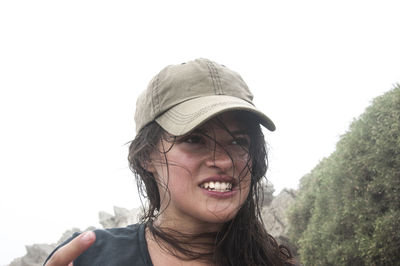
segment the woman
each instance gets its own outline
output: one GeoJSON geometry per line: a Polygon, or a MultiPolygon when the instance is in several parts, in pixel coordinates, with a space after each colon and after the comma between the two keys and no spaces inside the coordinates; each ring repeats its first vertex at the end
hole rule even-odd
{"type": "Polygon", "coordinates": [[[272,121],[253,106],[251,93],[239,74],[223,66],[206,59],[198,59],[184,64],[167,66],[151,81],[146,91],[138,98],[135,117],[137,135],[130,145],[129,154],[130,166],[136,177],[140,194],[147,200],[146,208],[139,224],[126,227],[102,230],[75,235],[51,255],[46,266],[66,265],[74,260],[74,265],[182,265],[291,265],[292,257],[288,249],[279,245],[264,229],[260,213],[262,189],[261,181],[267,170],[267,157],[264,138],[259,124],[272,131],[276,129],[272,121]]]}

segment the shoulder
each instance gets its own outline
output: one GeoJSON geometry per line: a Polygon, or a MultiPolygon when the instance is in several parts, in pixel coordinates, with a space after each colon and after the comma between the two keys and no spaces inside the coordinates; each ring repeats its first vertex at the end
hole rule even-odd
{"type": "Polygon", "coordinates": [[[94,231],[96,235],[96,241],[86,252],[76,259],[74,263],[75,266],[84,265],[138,265],[142,266],[152,265],[149,255],[145,238],[145,224],[136,224],[121,228],[115,228],[96,230],[94,231]]]}
{"type": "MultiPolygon", "coordinates": [[[[129,226],[120,228],[98,229],[94,230],[96,236],[96,240],[93,245],[77,258],[74,262],[74,266],[103,265],[121,265],[152,266],[151,260],[149,255],[145,238],[145,224],[135,224],[129,226]]],[[[80,234],[76,233],[69,239],[60,245],[60,247],[66,244],[80,234]]]]}
{"type": "Polygon", "coordinates": [[[135,225],[130,225],[126,227],[116,228],[98,229],[94,230],[94,231],[96,235],[96,243],[99,243],[98,240],[103,241],[103,240],[112,241],[134,240],[140,238],[139,234],[142,233],[144,234],[144,228],[145,228],[144,224],[133,224],[135,225]]]}
{"type": "Polygon", "coordinates": [[[144,240],[144,225],[140,224],[131,225],[126,227],[117,228],[97,229],[93,231],[96,235],[96,240],[92,247],[96,247],[98,249],[107,249],[112,246],[123,246],[120,248],[124,248],[126,244],[128,244],[135,247],[143,243],[139,240],[144,240]],[[143,236],[140,234],[143,233],[143,236]]]}

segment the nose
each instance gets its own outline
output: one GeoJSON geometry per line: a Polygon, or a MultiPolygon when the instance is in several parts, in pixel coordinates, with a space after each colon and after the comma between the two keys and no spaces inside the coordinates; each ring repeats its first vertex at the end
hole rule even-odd
{"type": "Polygon", "coordinates": [[[209,167],[219,168],[220,170],[225,171],[231,169],[233,165],[232,157],[229,155],[228,151],[218,145],[217,145],[212,149],[211,149],[207,157],[206,161],[206,165],[209,167]]]}

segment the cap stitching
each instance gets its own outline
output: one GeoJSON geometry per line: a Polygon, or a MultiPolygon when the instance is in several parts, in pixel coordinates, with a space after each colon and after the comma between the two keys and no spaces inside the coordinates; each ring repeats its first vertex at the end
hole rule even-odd
{"type": "Polygon", "coordinates": [[[158,74],[155,78],[155,83],[153,87],[153,107],[156,113],[158,113],[160,111],[159,108],[160,104],[159,95],[159,76],[158,74]],[[156,100],[156,104],[155,102],[156,100]]]}
{"type": "Polygon", "coordinates": [[[213,70],[214,74],[214,76],[216,79],[217,86],[218,92],[216,93],[220,94],[224,94],[222,88],[222,86],[220,76],[218,70],[213,62],[210,62],[210,65],[213,70]]]}
{"type": "MultiPolygon", "coordinates": [[[[151,85],[150,92],[151,98],[150,98],[153,109],[155,109],[154,96],[154,86],[155,80],[157,76],[155,76],[151,81],[149,85],[149,88],[151,85]]],[[[147,98],[147,95],[146,96],[147,98]]]]}
{"type": "Polygon", "coordinates": [[[216,69],[216,74],[219,86],[220,93],[223,94],[224,94],[222,86],[221,78],[219,72],[217,68],[216,69]]]}
{"type": "Polygon", "coordinates": [[[212,81],[214,93],[215,94],[217,95],[218,93],[216,88],[214,76],[211,62],[207,60],[206,59],[207,68],[208,66],[210,76],[212,81]]]}
{"type": "MultiPolygon", "coordinates": [[[[213,105],[201,108],[199,111],[189,114],[184,114],[172,109],[168,112],[163,115],[165,115],[172,121],[176,123],[177,124],[183,124],[187,123],[188,120],[193,120],[197,118],[208,111],[209,110],[217,106],[221,106],[230,104],[235,103],[233,104],[238,104],[238,102],[236,101],[231,101],[227,102],[222,102],[213,104],[213,105]]],[[[244,105],[243,105],[243,107],[248,107],[244,105]]],[[[240,106],[235,106],[238,107],[240,106]]]]}

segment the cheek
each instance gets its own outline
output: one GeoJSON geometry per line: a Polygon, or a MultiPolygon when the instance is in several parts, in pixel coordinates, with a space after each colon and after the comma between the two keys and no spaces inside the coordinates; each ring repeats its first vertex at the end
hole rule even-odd
{"type": "Polygon", "coordinates": [[[190,170],[185,167],[177,165],[170,165],[169,168],[168,185],[170,189],[170,190],[179,191],[186,191],[190,188],[193,181],[192,174],[190,170]]]}
{"type": "Polygon", "coordinates": [[[193,154],[181,152],[171,152],[171,154],[168,154],[167,160],[168,160],[169,171],[170,177],[181,179],[185,179],[189,178],[192,179],[197,174],[202,161],[200,157],[193,154]]]}
{"type": "Polygon", "coordinates": [[[243,158],[236,159],[234,163],[235,167],[235,177],[240,179],[241,180],[249,180],[251,175],[251,171],[252,165],[251,161],[249,161],[248,157],[245,158],[241,157],[243,158]]]}
{"type": "Polygon", "coordinates": [[[236,174],[235,174],[237,179],[238,177],[239,181],[239,186],[242,194],[241,197],[241,201],[244,201],[248,196],[250,190],[251,182],[251,171],[252,165],[250,160],[249,162],[247,158],[237,161],[235,168],[236,174]]]}
{"type": "Polygon", "coordinates": [[[160,159],[155,165],[155,173],[160,191],[161,197],[165,196],[165,193],[168,189],[171,195],[169,195],[173,198],[179,197],[191,193],[194,187],[194,179],[198,172],[199,166],[199,160],[190,156],[181,153],[177,154],[171,151],[167,154],[167,158],[160,162],[160,159]]]}

